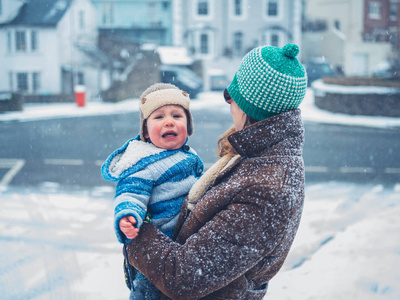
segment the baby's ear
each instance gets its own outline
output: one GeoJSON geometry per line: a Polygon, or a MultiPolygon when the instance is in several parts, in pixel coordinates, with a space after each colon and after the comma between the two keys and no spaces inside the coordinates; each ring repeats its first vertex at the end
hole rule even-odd
{"type": "Polygon", "coordinates": [[[143,131],[143,137],[147,139],[148,137],[149,139],[149,136],[147,128],[147,120],[145,120],[143,124],[142,133],[143,131]]]}

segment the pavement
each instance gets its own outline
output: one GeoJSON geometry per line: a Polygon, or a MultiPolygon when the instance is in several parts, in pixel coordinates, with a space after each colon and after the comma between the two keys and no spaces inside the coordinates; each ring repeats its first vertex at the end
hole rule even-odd
{"type": "MultiPolygon", "coordinates": [[[[23,111],[10,112],[0,113],[0,122],[15,121],[31,121],[43,119],[49,119],[75,117],[82,117],[94,115],[99,115],[116,114],[137,111],[139,106],[138,99],[128,99],[115,103],[109,103],[93,100],[87,102],[84,107],[79,107],[74,103],[52,103],[38,104],[28,103],[24,105],[23,111]]],[[[310,122],[336,124],[383,128],[400,128],[400,118],[385,117],[377,116],[356,116],[329,112],[318,108],[314,104],[314,95],[312,89],[308,89],[304,100],[300,106],[302,113],[303,121],[310,122]]],[[[221,92],[204,92],[199,95],[197,99],[192,100],[191,105],[192,110],[208,108],[209,109],[221,109],[230,112],[224,101],[221,92]]]]}

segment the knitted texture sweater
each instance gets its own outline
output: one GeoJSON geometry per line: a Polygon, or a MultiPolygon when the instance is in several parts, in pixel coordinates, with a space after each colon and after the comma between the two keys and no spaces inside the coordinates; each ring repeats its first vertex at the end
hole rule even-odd
{"type": "Polygon", "coordinates": [[[107,181],[117,182],[114,204],[114,227],[119,243],[130,242],[119,228],[119,221],[125,216],[134,216],[137,222],[136,227],[140,228],[148,212],[152,214],[152,223],[166,235],[172,236],[174,229],[182,204],[190,189],[201,175],[204,167],[202,161],[195,151],[185,144],[181,148],[174,150],[168,150],[159,148],[150,143],[142,142],[139,136],[128,141],[120,148],[116,150],[106,159],[101,168],[102,175],[107,181]]]}

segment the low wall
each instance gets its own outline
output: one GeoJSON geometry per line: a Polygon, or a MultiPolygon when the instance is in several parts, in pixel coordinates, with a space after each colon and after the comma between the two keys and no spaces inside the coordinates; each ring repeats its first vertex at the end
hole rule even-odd
{"type": "Polygon", "coordinates": [[[9,92],[0,92],[0,114],[1,112],[12,111],[22,111],[23,107],[23,101],[22,97],[18,94],[9,92]]]}
{"type": "Polygon", "coordinates": [[[328,111],[353,115],[381,116],[394,117],[400,117],[400,88],[394,87],[372,86],[349,86],[324,83],[321,79],[313,83],[312,88],[314,89],[315,105],[320,108],[328,111]]]}
{"type": "Polygon", "coordinates": [[[57,94],[51,95],[53,94],[47,95],[24,95],[20,96],[22,97],[24,103],[63,103],[74,102],[75,100],[74,94],[70,93],[72,94],[57,94]]]}
{"type": "Polygon", "coordinates": [[[68,103],[75,102],[75,94],[68,94],[46,95],[26,95],[18,93],[12,92],[0,92],[0,112],[15,111],[22,111],[24,103],[68,103]]]}

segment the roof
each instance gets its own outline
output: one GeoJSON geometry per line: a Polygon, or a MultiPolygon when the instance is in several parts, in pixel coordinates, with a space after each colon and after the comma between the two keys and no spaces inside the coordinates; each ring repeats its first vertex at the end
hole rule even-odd
{"type": "Polygon", "coordinates": [[[51,27],[56,26],[63,16],[68,9],[70,1],[66,0],[30,0],[25,2],[21,7],[18,13],[15,18],[8,22],[1,25],[29,25],[51,27]]]}
{"type": "Polygon", "coordinates": [[[106,53],[97,47],[92,45],[78,44],[77,43],[76,47],[90,58],[95,64],[100,65],[106,65],[110,63],[111,60],[112,59],[108,57],[106,53]]]}

